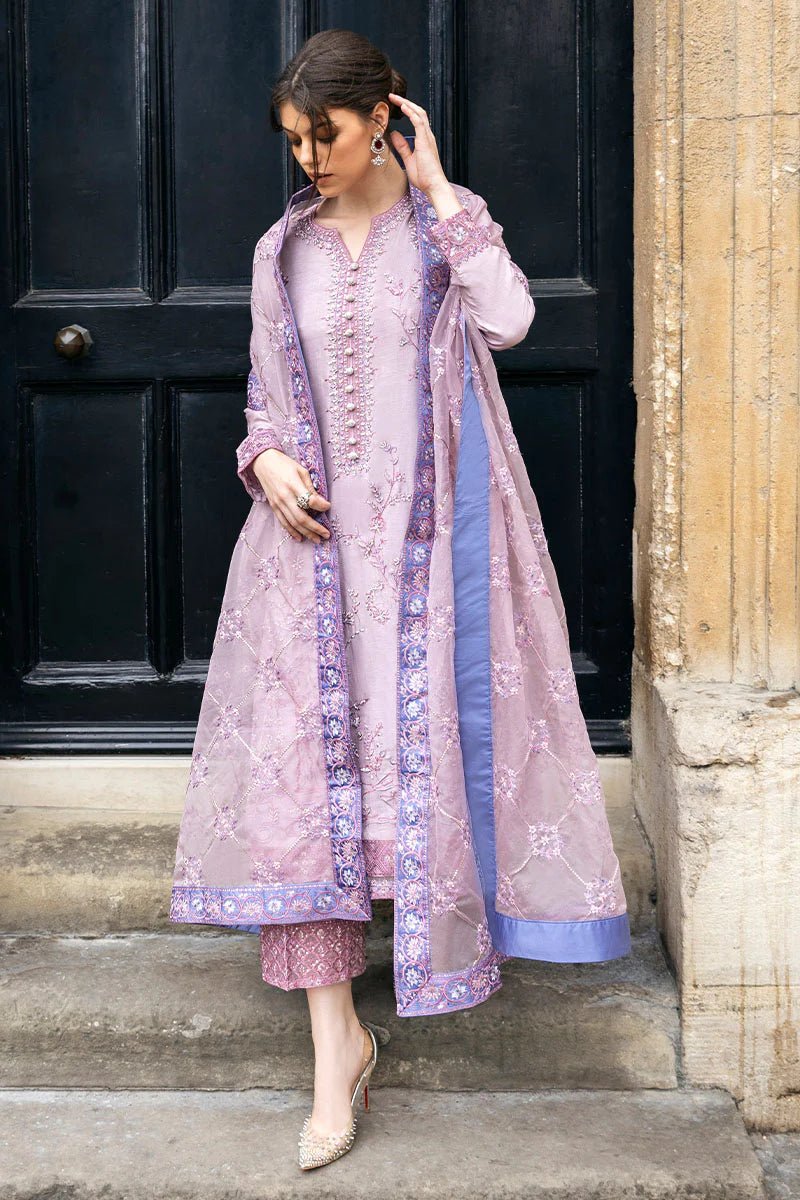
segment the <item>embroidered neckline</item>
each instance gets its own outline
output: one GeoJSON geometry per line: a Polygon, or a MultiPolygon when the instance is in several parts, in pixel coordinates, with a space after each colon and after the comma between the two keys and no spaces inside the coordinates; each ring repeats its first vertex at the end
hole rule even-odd
{"type": "Polygon", "coordinates": [[[412,208],[413,204],[410,187],[398,200],[387,209],[372,216],[368,233],[357,258],[353,258],[338,228],[322,225],[317,221],[316,215],[325,197],[321,197],[313,211],[309,216],[309,221],[316,229],[329,236],[334,243],[342,250],[348,262],[361,262],[365,251],[371,242],[375,231],[383,225],[384,221],[391,217],[402,207],[412,208]]]}

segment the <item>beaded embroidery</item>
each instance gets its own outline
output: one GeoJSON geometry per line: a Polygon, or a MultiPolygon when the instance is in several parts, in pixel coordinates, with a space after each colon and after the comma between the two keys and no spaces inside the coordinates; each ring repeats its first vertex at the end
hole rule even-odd
{"type": "Polygon", "coordinates": [[[333,270],[328,296],[326,356],[329,367],[330,394],[332,479],[345,475],[364,475],[368,472],[373,428],[374,331],[373,326],[377,264],[391,230],[410,220],[415,245],[417,237],[411,195],[408,191],[388,209],[372,218],[369,233],[357,259],[353,260],[338,229],[321,225],[314,219],[318,206],[299,218],[293,229],[294,235],[317,246],[330,256],[333,270]]]}

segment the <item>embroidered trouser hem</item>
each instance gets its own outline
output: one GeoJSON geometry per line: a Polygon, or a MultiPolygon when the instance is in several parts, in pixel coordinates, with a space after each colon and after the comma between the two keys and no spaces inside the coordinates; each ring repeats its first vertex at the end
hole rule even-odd
{"type": "Polygon", "coordinates": [[[331,918],[321,920],[275,925],[262,925],[260,929],[260,954],[262,979],[267,983],[285,990],[322,986],[347,980],[364,972],[366,968],[365,942],[366,936],[366,922],[331,918]]]}

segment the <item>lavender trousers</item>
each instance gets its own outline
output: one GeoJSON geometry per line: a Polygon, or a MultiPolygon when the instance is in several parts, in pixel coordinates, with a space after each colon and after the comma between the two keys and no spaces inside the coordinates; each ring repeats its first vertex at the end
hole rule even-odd
{"type": "MultiPolygon", "coordinates": [[[[285,990],[322,986],[349,980],[366,970],[366,922],[330,918],[279,925],[261,925],[260,930],[260,949],[261,971],[264,982],[285,990]]],[[[394,898],[394,841],[366,841],[363,842],[371,899],[394,898]]]]}
{"type": "Polygon", "coordinates": [[[286,990],[322,986],[344,981],[362,973],[366,968],[365,939],[365,922],[332,918],[323,920],[281,925],[262,925],[260,931],[260,952],[262,977],[265,982],[286,990]]]}

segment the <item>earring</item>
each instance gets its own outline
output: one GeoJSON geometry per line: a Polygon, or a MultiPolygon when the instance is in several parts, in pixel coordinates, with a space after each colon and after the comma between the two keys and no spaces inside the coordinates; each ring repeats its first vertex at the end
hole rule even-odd
{"type": "Polygon", "coordinates": [[[380,153],[385,147],[386,143],[382,135],[382,131],[376,131],[371,141],[370,148],[374,156],[371,161],[374,166],[379,167],[384,165],[387,161],[385,156],[380,153]]]}

